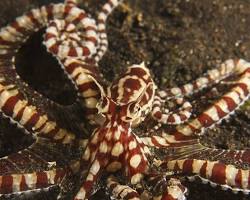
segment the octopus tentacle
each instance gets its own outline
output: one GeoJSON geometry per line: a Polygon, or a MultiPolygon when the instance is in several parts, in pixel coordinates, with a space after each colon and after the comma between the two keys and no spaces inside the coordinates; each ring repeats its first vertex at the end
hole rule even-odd
{"type": "Polygon", "coordinates": [[[183,186],[179,180],[174,178],[170,178],[172,179],[168,180],[168,183],[164,192],[160,195],[153,198],[155,200],[185,200],[186,198],[187,188],[183,186]]]}
{"type": "Polygon", "coordinates": [[[43,171],[39,171],[28,173],[13,174],[0,176],[1,183],[0,186],[0,193],[3,194],[7,194],[25,191],[44,188],[60,183],[62,179],[66,174],[68,170],[62,168],[58,168],[56,169],[47,170],[43,171]]]}
{"type": "Polygon", "coordinates": [[[220,82],[222,80],[226,78],[231,75],[237,71],[237,67],[232,59],[229,59],[221,64],[219,67],[211,70],[208,70],[206,74],[203,76],[198,78],[192,82],[179,87],[176,87],[169,89],[159,91],[162,98],[166,98],[168,99],[177,97],[188,96],[201,90],[203,90],[202,89],[220,82]]]}
{"type": "Polygon", "coordinates": [[[46,31],[44,43],[48,50],[50,52],[58,59],[65,72],[72,81],[78,91],[78,95],[82,98],[87,118],[94,124],[94,116],[97,112],[96,105],[99,98],[99,91],[94,82],[89,76],[93,77],[98,80],[100,80],[101,73],[97,70],[97,63],[106,51],[108,46],[105,24],[108,16],[119,3],[117,0],[111,0],[104,5],[97,19],[98,23],[97,26],[94,19],[90,18],[84,11],[78,8],[69,6],[64,9],[67,11],[63,20],[58,20],[56,19],[50,22],[46,31]]]}
{"type": "Polygon", "coordinates": [[[159,167],[166,168],[166,169],[180,172],[187,176],[197,176],[201,178],[205,183],[209,182],[213,185],[221,185],[223,189],[230,189],[235,192],[242,191],[247,194],[250,190],[249,181],[250,177],[249,173],[250,173],[249,167],[250,163],[249,156],[249,150],[241,151],[224,150],[214,149],[204,147],[203,150],[192,155],[186,155],[186,158],[182,158],[175,160],[171,160],[163,161],[159,167]],[[209,161],[207,157],[211,158],[209,161]]]}
{"type": "Polygon", "coordinates": [[[94,56],[94,60],[97,62],[100,61],[103,56],[107,50],[108,48],[108,42],[106,30],[106,21],[108,17],[115,7],[116,7],[123,1],[121,0],[109,0],[102,8],[98,15],[97,19],[98,25],[97,23],[97,28],[99,36],[99,40],[96,55],[94,56]]]}
{"type": "Polygon", "coordinates": [[[202,134],[204,129],[212,126],[218,123],[223,119],[227,117],[231,114],[241,105],[246,101],[249,95],[250,87],[250,77],[249,70],[250,64],[242,59],[235,62],[231,61],[231,65],[235,68],[235,72],[239,74],[239,78],[235,82],[234,86],[230,90],[230,91],[225,94],[217,101],[211,106],[203,112],[196,118],[190,121],[185,128],[187,128],[185,132],[182,128],[182,132],[185,135],[193,135],[193,134],[197,135],[202,134]]]}
{"type": "Polygon", "coordinates": [[[227,61],[225,66],[228,68],[233,68],[236,74],[239,74],[239,78],[236,80],[234,85],[231,89],[212,105],[195,118],[190,120],[185,124],[177,126],[175,132],[171,134],[163,132],[160,136],[145,137],[141,139],[149,146],[162,147],[168,147],[172,145],[178,145],[178,143],[182,144],[182,143],[186,144],[186,142],[191,141],[191,142],[198,138],[199,135],[203,133],[204,130],[217,124],[223,119],[227,117],[231,114],[241,105],[246,101],[249,95],[250,87],[250,83],[249,70],[250,64],[242,59],[235,61],[231,60],[227,61]]]}
{"type": "MultiPolygon", "coordinates": [[[[17,18],[15,21],[8,26],[2,29],[0,33],[1,47],[0,55],[1,63],[5,68],[9,65],[10,70],[14,65],[14,61],[16,52],[19,46],[23,44],[31,34],[43,27],[47,26],[49,22],[55,18],[59,20],[67,16],[68,18],[76,16],[71,10],[78,11],[75,13],[82,13],[81,10],[76,8],[69,5],[61,4],[52,4],[48,6],[44,6],[40,8],[34,9],[22,16],[17,18]]],[[[18,89],[7,89],[12,84],[5,84],[4,82],[3,86],[1,100],[2,98],[3,113],[14,121],[18,122],[18,125],[24,127],[27,131],[31,131],[38,132],[40,136],[44,135],[45,137],[49,137],[53,140],[58,141],[62,141],[69,144],[74,136],[67,131],[58,127],[56,123],[52,120],[48,120],[46,115],[40,114],[37,108],[31,104],[27,103],[27,102],[18,89]]],[[[7,74],[1,74],[4,80],[9,80],[7,74]]],[[[91,49],[91,40],[86,42],[86,44],[89,49],[91,49]]],[[[64,54],[67,49],[63,47],[61,54],[64,54]]],[[[15,79],[20,79],[17,75],[15,79]]]]}
{"type": "Polygon", "coordinates": [[[66,130],[58,127],[57,123],[49,119],[49,118],[46,114],[42,114],[37,107],[32,105],[27,101],[25,97],[18,89],[14,84],[10,84],[6,82],[4,78],[1,78],[0,83],[0,109],[3,115],[11,120],[11,122],[16,123],[18,127],[22,127],[27,133],[31,133],[37,136],[49,138],[54,141],[66,144],[72,143],[75,138],[74,134],[73,134],[66,130]]]}
{"type": "Polygon", "coordinates": [[[204,88],[217,83],[233,74],[239,74],[241,66],[237,66],[237,64],[232,60],[227,60],[217,69],[209,70],[204,76],[197,79],[191,83],[186,84],[180,87],[176,87],[171,89],[163,90],[158,91],[153,104],[152,117],[160,123],[167,124],[179,124],[186,121],[190,118],[191,114],[191,110],[192,106],[189,102],[183,100],[183,97],[184,96],[188,96],[201,90],[204,88]],[[166,100],[174,99],[178,100],[178,97],[182,99],[179,103],[176,104],[182,105],[178,113],[167,113],[166,111],[162,111],[161,107],[165,108],[163,105],[166,100]]]}
{"type": "Polygon", "coordinates": [[[100,80],[100,78],[98,75],[98,69],[94,63],[89,63],[75,59],[71,58],[73,59],[66,59],[63,64],[65,70],[70,78],[74,83],[77,88],[79,96],[80,96],[83,104],[85,108],[85,112],[86,116],[91,122],[95,123],[95,116],[97,112],[96,105],[100,96],[99,90],[92,78],[93,76],[94,78],[95,79],[100,80]]]}
{"type": "Polygon", "coordinates": [[[61,146],[61,152],[57,150],[59,144],[50,144],[49,148],[45,145],[48,145],[48,141],[45,139],[39,139],[29,147],[18,152],[4,157],[0,159],[0,194],[6,194],[29,190],[45,188],[59,183],[65,175],[72,172],[76,170],[77,166],[77,162],[73,158],[69,157],[70,154],[68,148],[66,150],[65,147],[61,146]],[[65,156],[65,151],[69,154],[68,156],[65,156]]]}
{"type": "Polygon", "coordinates": [[[118,181],[114,176],[109,176],[107,180],[107,187],[108,191],[110,191],[112,197],[118,200],[140,200],[140,196],[138,192],[132,188],[127,185],[121,185],[118,181]]]}
{"type": "Polygon", "coordinates": [[[166,100],[167,99],[163,100],[163,99],[158,92],[155,96],[153,103],[152,108],[151,114],[153,118],[154,119],[158,122],[162,124],[179,124],[183,123],[189,119],[191,115],[192,106],[189,102],[184,100],[184,98],[178,98],[174,99],[176,105],[181,105],[181,107],[177,109],[177,111],[172,112],[166,109],[162,104],[164,104],[166,100]]]}

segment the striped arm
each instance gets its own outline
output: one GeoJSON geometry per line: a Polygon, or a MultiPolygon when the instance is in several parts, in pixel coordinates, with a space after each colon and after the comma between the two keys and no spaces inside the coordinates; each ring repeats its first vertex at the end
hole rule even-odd
{"type": "Polygon", "coordinates": [[[230,189],[235,192],[242,191],[246,194],[250,192],[250,172],[249,168],[250,164],[250,150],[241,151],[233,150],[229,150],[213,149],[205,147],[201,145],[197,148],[198,147],[191,148],[190,146],[190,151],[177,150],[172,157],[166,157],[166,161],[160,162],[160,167],[166,170],[171,170],[185,174],[187,176],[192,176],[194,175],[200,177],[204,183],[210,182],[211,185],[220,185],[224,189],[230,189]],[[208,157],[211,160],[207,160],[208,157]]]}
{"type": "Polygon", "coordinates": [[[27,133],[31,133],[38,136],[49,138],[53,141],[66,144],[72,143],[74,141],[75,137],[73,134],[64,129],[60,128],[55,121],[50,120],[46,114],[42,114],[39,109],[35,106],[29,103],[25,96],[20,92],[16,86],[7,82],[4,78],[0,78],[0,109],[3,115],[11,120],[11,122],[17,124],[18,127],[22,127],[27,133]]]}
{"type": "Polygon", "coordinates": [[[141,137],[140,139],[144,144],[145,145],[149,147],[162,148],[164,148],[169,147],[167,148],[174,147],[181,147],[185,146],[194,145],[198,143],[199,142],[197,137],[190,137],[182,138],[177,140],[175,139],[175,135],[167,134],[164,133],[164,136],[160,136],[154,135],[156,136],[141,137]]]}
{"type": "Polygon", "coordinates": [[[187,101],[186,101],[182,98],[176,98],[174,104],[175,104],[181,107],[176,110],[177,111],[169,111],[167,107],[164,106],[166,99],[165,100],[160,97],[159,94],[156,94],[153,102],[151,114],[153,118],[154,119],[158,122],[162,124],[179,124],[183,123],[189,119],[191,115],[192,105],[187,101]]]}
{"type": "Polygon", "coordinates": [[[222,80],[234,73],[237,72],[237,68],[236,64],[234,60],[230,59],[221,64],[218,68],[210,70],[208,70],[206,74],[204,76],[200,77],[192,82],[179,87],[175,87],[170,89],[160,91],[159,94],[162,98],[166,98],[168,99],[178,97],[187,96],[197,92],[207,87],[217,83],[222,80]]]}
{"type": "Polygon", "coordinates": [[[186,198],[187,188],[182,185],[180,181],[174,178],[171,178],[168,182],[168,184],[163,194],[160,195],[153,198],[153,200],[185,200],[186,198]]]}
{"type": "Polygon", "coordinates": [[[64,146],[60,144],[50,143],[44,139],[38,139],[34,144],[27,148],[23,150],[0,159],[0,194],[8,194],[23,191],[45,188],[55,184],[58,184],[66,174],[70,173],[76,170],[78,164],[73,160],[77,159],[76,151],[70,150],[64,146]],[[72,156],[72,151],[74,152],[74,156],[72,156]]]}
{"type": "Polygon", "coordinates": [[[97,33],[97,27],[94,20],[88,17],[87,13],[75,7],[66,6],[65,9],[67,12],[65,15],[65,20],[55,19],[49,23],[46,32],[45,36],[44,43],[48,50],[50,52],[58,59],[61,64],[61,66],[65,73],[68,77],[73,83],[78,91],[78,94],[82,100],[84,109],[85,107],[85,114],[88,119],[93,123],[94,116],[97,112],[96,108],[96,104],[99,98],[99,91],[94,82],[89,76],[99,79],[98,77],[100,73],[95,62],[90,58],[96,53],[97,49],[97,44],[99,40],[97,33]],[[80,34],[76,33],[80,32],[80,34]]]}
{"type": "MultiPolygon", "coordinates": [[[[13,69],[16,52],[21,45],[26,41],[28,37],[38,30],[49,25],[49,23],[56,23],[56,20],[60,21],[60,20],[65,19],[67,23],[72,21],[74,26],[80,27],[84,33],[84,41],[81,45],[82,50],[77,50],[77,55],[74,54],[74,48],[69,49],[66,42],[59,46],[53,34],[54,27],[52,25],[47,28],[47,32],[51,34],[45,35],[45,39],[48,49],[55,53],[57,52],[57,56],[64,57],[68,55],[75,56],[81,56],[83,55],[88,56],[96,52],[95,51],[96,35],[94,29],[96,29],[94,21],[88,18],[87,14],[82,10],[73,6],[62,4],[53,4],[34,9],[22,16],[17,18],[14,22],[1,29],[0,34],[0,64],[1,76],[9,82],[14,83],[20,82],[19,76],[16,73],[15,69],[13,69]],[[11,79],[9,76],[11,73],[11,79]]],[[[29,132],[36,132],[38,135],[51,138],[58,141],[63,141],[63,143],[70,143],[74,136],[66,130],[58,128],[58,126],[53,117],[49,116],[39,111],[36,106],[29,102],[23,97],[19,97],[22,86],[21,84],[20,89],[13,90],[11,94],[6,92],[2,93],[5,95],[2,100],[4,104],[8,95],[10,97],[4,106],[8,110],[3,113],[14,121],[18,123],[18,125],[25,128],[29,132]],[[19,112],[16,120],[10,113],[16,111],[14,112],[19,112]],[[22,116],[22,111],[24,115],[22,119],[18,119],[22,116]],[[18,93],[17,97],[15,93],[18,93]],[[17,108],[14,108],[15,104],[17,108]],[[48,132],[45,135],[44,132],[48,132]],[[27,125],[27,120],[29,121],[27,125]]],[[[92,113],[96,112],[95,108],[96,99],[98,95],[92,83],[88,84],[80,84],[81,90],[84,94],[83,97],[85,100],[83,104],[87,107],[87,113],[92,116],[92,113]]],[[[93,68],[89,69],[89,74],[94,75],[99,73],[93,68]]],[[[84,76],[86,77],[85,72],[82,77],[77,73],[80,78],[76,81],[84,82],[84,76]]],[[[72,27],[67,24],[67,30],[72,32],[72,27]]]]}
{"type": "Polygon", "coordinates": [[[46,32],[44,38],[44,44],[47,48],[47,50],[53,54],[57,58],[61,60],[68,57],[75,57],[83,59],[91,56],[96,53],[96,47],[98,39],[96,31],[97,27],[94,19],[90,18],[87,13],[83,10],[74,6],[61,4],[54,4],[52,12],[52,20],[48,22],[46,32]]]}
{"type": "Polygon", "coordinates": [[[222,97],[211,106],[203,112],[196,118],[188,122],[186,126],[179,127],[177,128],[178,132],[186,136],[189,136],[195,134],[202,134],[202,131],[206,128],[208,128],[218,123],[223,119],[227,117],[231,114],[241,105],[248,99],[250,88],[250,63],[243,60],[239,60],[239,61],[235,63],[237,71],[240,75],[239,79],[235,81],[234,87],[232,87],[230,91],[222,96],[222,97]]]}
{"type": "Polygon", "coordinates": [[[115,177],[111,176],[107,178],[107,186],[108,190],[111,194],[112,198],[119,200],[140,200],[140,197],[137,191],[130,187],[126,185],[122,185],[117,181],[115,177]]]}
{"type": "MultiPolygon", "coordinates": [[[[6,27],[1,29],[0,34],[0,63],[5,68],[9,67],[11,69],[14,64],[14,58],[17,50],[34,32],[44,27],[47,27],[45,36],[44,37],[44,43],[49,51],[55,55],[61,61],[67,63],[72,61],[65,61],[65,58],[77,57],[86,58],[96,53],[96,44],[98,40],[97,38],[95,21],[87,16],[86,12],[74,6],[70,3],[67,4],[53,4],[32,10],[26,14],[18,18],[12,23],[6,27]],[[80,36],[76,35],[75,31],[81,32],[80,36]]],[[[83,105],[87,107],[87,112],[95,113],[95,109],[93,109],[95,106],[96,98],[98,91],[95,90],[93,85],[84,85],[87,73],[81,72],[81,76],[76,70],[75,73],[80,77],[75,84],[80,87],[80,93],[85,93],[82,97],[84,101],[83,105]],[[91,86],[90,91],[87,89],[91,86]]],[[[88,69],[94,77],[100,73],[95,71],[95,63],[87,60],[81,64],[90,63],[88,69]],[[94,69],[89,69],[91,65],[94,69]]],[[[7,75],[3,73],[4,78],[8,79],[7,75]]],[[[18,74],[15,79],[19,79],[18,74]]],[[[68,76],[71,77],[72,73],[68,76]]],[[[90,82],[88,78],[86,80],[90,82]]],[[[13,70],[14,74],[15,70],[13,70]]]]}
{"type": "Polygon", "coordinates": [[[71,79],[78,91],[78,95],[82,98],[82,102],[84,106],[85,110],[85,113],[86,117],[94,123],[95,117],[95,115],[97,112],[96,105],[100,97],[100,92],[98,87],[95,82],[95,80],[99,80],[100,79],[99,74],[100,74],[98,69],[95,64],[96,63],[89,63],[72,58],[67,58],[63,63],[64,69],[68,75],[69,78],[71,79]]]}
{"type": "Polygon", "coordinates": [[[56,169],[53,169],[45,171],[41,171],[30,173],[13,174],[0,176],[0,193],[3,194],[7,194],[30,190],[46,188],[53,185],[60,183],[62,179],[66,174],[67,170],[60,168],[56,169]]]}
{"type": "Polygon", "coordinates": [[[247,62],[241,59],[236,62],[228,61],[228,63],[234,64],[234,68],[239,76],[238,80],[236,80],[234,86],[230,90],[230,91],[223,95],[221,98],[195,118],[182,125],[178,125],[175,132],[171,135],[163,131],[161,136],[155,136],[142,138],[145,144],[150,146],[161,147],[173,146],[190,141],[192,141],[196,138],[201,134],[203,134],[203,130],[212,126],[219,123],[223,119],[227,117],[231,114],[241,105],[248,99],[250,88],[250,63],[247,62]]]}
{"type": "Polygon", "coordinates": [[[98,24],[97,23],[97,28],[99,36],[99,39],[97,51],[95,56],[94,57],[94,58],[96,62],[100,61],[103,56],[107,50],[108,46],[108,42],[106,30],[106,22],[109,15],[113,10],[116,7],[123,1],[121,0],[108,0],[108,2],[104,4],[97,18],[98,24]]]}

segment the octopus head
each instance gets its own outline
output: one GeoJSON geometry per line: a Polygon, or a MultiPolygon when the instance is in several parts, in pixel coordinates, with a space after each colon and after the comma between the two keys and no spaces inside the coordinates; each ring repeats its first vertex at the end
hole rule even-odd
{"type": "Polygon", "coordinates": [[[99,112],[109,119],[113,117],[118,118],[122,121],[130,124],[135,125],[139,124],[144,119],[151,109],[154,96],[155,92],[155,85],[151,77],[149,70],[145,66],[143,62],[142,64],[138,65],[133,65],[127,68],[125,72],[108,87],[106,91],[99,85],[101,93],[101,99],[97,106],[99,112]]]}

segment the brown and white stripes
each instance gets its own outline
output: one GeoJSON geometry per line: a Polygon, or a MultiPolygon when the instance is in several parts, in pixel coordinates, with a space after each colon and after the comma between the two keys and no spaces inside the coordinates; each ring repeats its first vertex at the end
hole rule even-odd
{"type": "Polygon", "coordinates": [[[151,114],[154,119],[158,122],[162,124],[173,124],[171,125],[179,124],[183,123],[189,119],[191,115],[192,105],[187,101],[185,101],[183,97],[179,97],[175,99],[174,100],[176,105],[178,105],[182,106],[175,111],[170,111],[167,107],[166,109],[164,105],[166,100],[167,99],[162,97],[160,92],[158,92],[155,96],[153,103],[152,108],[151,114]]]}
{"type": "Polygon", "coordinates": [[[229,188],[235,192],[242,191],[247,194],[250,192],[250,169],[239,169],[232,165],[227,165],[222,162],[218,161],[213,161],[193,159],[184,159],[182,160],[175,160],[164,163],[169,170],[178,171],[184,173],[188,176],[199,176],[205,182],[209,182],[213,185],[219,184],[225,189],[229,189],[229,188]]]}
{"type": "Polygon", "coordinates": [[[102,8],[102,9],[97,18],[97,31],[99,36],[98,49],[94,58],[97,63],[103,56],[107,50],[108,46],[108,42],[106,30],[106,23],[108,15],[112,12],[114,8],[118,6],[122,1],[123,0],[109,0],[102,8]]]}
{"type": "MultiPolygon", "coordinates": [[[[217,77],[222,77],[218,74],[225,74],[225,70],[228,74],[230,70],[230,74],[238,75],[238,78],[233,82],[233,86],[231,89],[212,105],[195,118],[190,120],[185,124],[178,125],[175,132],[173,134],[163,133],[159,136],[146,137],[142,139],[144,143],[150,146],[155,146],[159,148],[161,147],[181,145],[184,144],[192,143],[198,135],[202,134],[204,130],[218,123],[223,119],[227,117],[231,114],[241,105],[248,99],[250,88],[250,63],[242,59],[238,60],[228,60],[222,64],[220,70],[223,72],[216,71],[218,76],[213,75],[217,77]]],[[[211,70],[208,74],[212,77],[211,70]]]]}
{"type": "MultiPolygon", "coordinates": [[[[48,51],[58,59],[66,75],[71,79],[77,90],[86,111],[86,118],[93,121],[96,113],[102,114],[104,121],[93,133],[88,141],[84,141],[83,146],[78,142],[78,147],[85,150],[81,156],[81,160],[72,163],[73,158],[60,169],[56,164],[54,168],[48,167],[41,170],[35,163],[42,163],[48,165],[49,161],[33,154],[28,149],[0,159],[0,193],[6,194],[46,187],[61,183],[62,178],[68,173],[79,172],[82,184],[80,189],[74,198],[76,200],[83,200],[89,198],[97,181],[103,172],[112,173],[120,170],[127,180],[131,187],[119,183],[115,178],[110,176],[107,181],[107,186],[114,198],[124,200],[135,200],[140,199],[141,191],[136,187],[153,169],[155,165],[164,170],[170,170],[174,173],[181,172],[186,175],[196,175],[215,184],[219,184],[234,191],[240,191],[249,192],[250,178],[249,169],[231,164],[224,163],[222,158],[217,160],[208,157],[203,158],[194,156],[200,149],[199,136],[203,130],[215,125],[235,111],[249,96],[250,86],[250,63],[243,60],[228,60],[217,69],[209,70],[206,75],[180,87],[158,91],[155,96],[156,88],[149,71],[144,64],[128,67],[124,74],[107,88],[101,81],[102,76],[98,69],[98,62],[106,52],[108,44],[106,30],[106,21],[108,16],[121,0],[109,0],[102,8],[97,17],[97,21],[83,10],[77,7],[77,0],[65,0],[65,3],[53,4],[35,9],[20,17],[0,31],[0,65],[3,69],[0,74],[0,109],[4,116],[8,118],[26,131],[40,137],[48,138],[50,142],[58,142],[62,144],[71,144],[75,142],[75,135],[60,127],[57,122],[37,106],[32,105],[13,78],[8,78],[8,73],[3,73],[8,67],[16,73],[13,69],[16,53],[22,44],[36,31],[45,28],[44,43],[48,51]],[[229,91],[217,101],[194,119],[190,119],[192,105],[183,98],[211,85],[215,84],[232,75],[235,79],[229,91]],[[132,125],[137,125],[143,121],[149,112],[159,124],[174,124],[187,123],[176,126],[176,130],[171,134],[164,132],[164,127],[159,135],[155,134],[141,138],[135,135],[132,130],[132,125]],[[157,154],[151,154],[148,147],[161,148],[172,148],[176,154],[166,156],[165,160],[156,160],[157,154]],[[180,108],[173,111],[166,110],[165,102],[169,100],[174,100],[180,108]],[[28,163],[32,163],[33,169],[27,171],[28,163]]],[[[165,179],[166,186],[161,194],[151,197],[155,200],[184,200],[187,189],[176,178],[165,179]]],[[[249,164],[249,151],[223,153],[224,151],[215,150],[211,152],[242,163],[249,164]]],[[[62,197],[63,189],[58,198],[62,197]]],[[[19,79],[17,74],[15,80],[19,79]]]]}
{"type": "Polygon", "coordinates": [[[27,101],[22,93],[18,91],[17,87],[15,85],[7,83],[4,78],[0,78],[0,109],[4,116],[10,118],[11,122],[17,124],[17,126],[25,129],[27,133],[32,133],[37,136],[49,138],[51,140],[55,142],[59,142],[64,144],[68,144],[73,143],[75,138],[74,134],[73,134],[66,130],[58,127],[57,123],[49,119],[47,115],[40,112],[38,108],[32,105],[27,101]]]}
{"type": "Polygon", "coordinates": [[[67,170],[59,168],[57,169],[53,169],[45,171],[41,171],[30,173],[15,174],[3,175],[0,176],[0,193],[3,194],[7,194],[36,189],[40,188],[46,188],[53,185],[60,183],[62,179],[65,175],[67,172],[67,170]]]}
{"type": "Polygon", "coordinates": [[[35,9],[20,17],[6,27],[2,28],[0,32],[0,63],[12,62],[18,47],[22,45],[30,35],[41,28],[46,27],[46,32],[44,36],[44,43],[47,48],[59,61],[66,74],[68,75],[75,84],[80,94],[89,119],[93,119],[93,115],[96,111],[95,106],[99,96],[92,80],[87,76],[96,77],[101,73],[96,71],[97,64],[95,60],[99,60],[105,52],[107,48],[107,37],[105,31],[105,25],[107,17],[114,7],[118,5],[120,1],[112,0],[105,4],[98,17],[98,23],[83,10],[77,7],[76,6],[76,1],[69,0],[62,4],[52,4],[35,9]],[[73,69],[72,65],[78,69],[73,69]]]}
{"type": "Polygon", "coordinates": [[[229,59],[221,64],[219,67],[211,70],[208,70],[206,74],[203,76],[198,78],[192,82],[187,84],[185,84],[179,87],[175,87],[168,89],[159,91],[161,97],[165,99],[169,99],[179,97],[188,96],[201,90],[202,89],[214,84],[218,83],[222,80],[231,75],[234,73],[239,73],[236,71],[238,71],[237,67],[232,59],[229,59]]]}
{"type": "Polygon", "coordinates": [[[137,191],[127,185],[122,185],[117,181],[115,177],[111,176],[107,178],[107,187],[110,192],[112,197],[119,200],[140,200],[140,197],[137,191]]]}

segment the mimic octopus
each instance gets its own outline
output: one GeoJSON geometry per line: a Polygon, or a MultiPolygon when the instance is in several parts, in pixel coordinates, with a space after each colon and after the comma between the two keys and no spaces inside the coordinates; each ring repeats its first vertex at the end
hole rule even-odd
{"type": "Polygon", "coordinates": [[[0,159],[0,191],[2,199],[10,194],[26,192],[57,185],[60,189],[57,199],[69,199],[80,200],[89,199],[99,188],[101,181],[111,198],[125,200],[147,199],[162,200],[186,200],[187,189],[181,182],[179,178],[183,176],[192,178],[197,177],[214,185],[219,185],[224,189],[229,189],[235,192],[241,191],[248,194],[250,187],[250,150],[225,150],[206,147],[200,143],[200,136],[208,129],[233,113],[248,97],[250,89],[250,63],[241,59],[235,60],[228,59],[217,68],[210,70],[203,76],[184,86],[161,90],[156,87],[149,70],[144,63],[132,65],[126,68],[119,78],[108,84],[99,70],[98,63],[106,51],[108,44],[106,30],[106,19],[115,7],[119,5],[120,0],[110,0],[104,4],[96,20],[83,10],[77,7],[77,0],[65,0],[64,3],[52,4],[33,9],[0,30],[0,108],[2,115],[27,133],[32,135],[37,139],[30,147],[0,159]],[[43,97],[22,81],[15,69],[15,58],[18,50],[32,34],[45,27],[44,41],[47,51],[57,59],[65,73],[74,85],[78,93],[78,100],[84,111],[84,115],[90,124],[95,128],[88,139],[81,139],[57,121],[57,117],[50,114],[46,111],[53,108],[46,104],[56,104],[47,99],[44,107],[38,104],[43,97]],[[229,91],[224,94],[209,107],[192,119],[192,105],[185,98],[207,87],[221,83],[229,77],[229,91]],[[67,156],[62,153],[48,158],[43,157],[43,151],[47,151],[48,143],[62,147],[80,149],[79,156],[67,156]],[[149,121],[154,121],[158,124],[143,134],[137,134],[137,127],[149,121]],[[167,109],[165,104],[169,101],[173,101],[179,107],[172,111],[167,109]],[[176,125],[175,130],[169,133],[165,128],[165,124],[176,125]],[[153,153],[158,150],[165,150],[162,156],[158,156],[153,153]]]}

